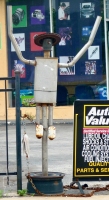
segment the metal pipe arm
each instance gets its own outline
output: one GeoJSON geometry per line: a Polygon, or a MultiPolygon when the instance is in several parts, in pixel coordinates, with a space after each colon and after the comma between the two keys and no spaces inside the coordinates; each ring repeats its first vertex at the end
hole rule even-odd
{"type": "Polygon", "coordinates": [[[59,62],[58,67],[64,68],[65,67],[72,67],[82,56],[92,44],[94,40],[96,33],[100,24],[102,18],[99,16],[97,16],[97,18],[93,27],[91,34],[89,38],[89,40],[77,54],[71,62],[67,64],[65,63],[60,63],[59,62]]]}
{"type": "Polygon", "coordinates": [[[36,61],[34,60],[28,60],[23,57],[19,47],[17,43],[13,34],[12,21],[12,6],[7,6],[7,13],[8,27],[8,35],[15,49],[16,53],[18,57],[23,63],[31,65],[36,66],[36,61]]]}

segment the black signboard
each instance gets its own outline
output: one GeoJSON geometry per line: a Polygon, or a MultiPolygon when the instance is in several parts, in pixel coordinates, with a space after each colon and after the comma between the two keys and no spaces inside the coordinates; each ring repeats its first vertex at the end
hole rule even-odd
{"type": "Polygon", "coordinates": [[[74,106],[74,135],[73,156],[73,180],[105,180],[109,179],[109,101],[107,100],[76,100],[74,106]]]}

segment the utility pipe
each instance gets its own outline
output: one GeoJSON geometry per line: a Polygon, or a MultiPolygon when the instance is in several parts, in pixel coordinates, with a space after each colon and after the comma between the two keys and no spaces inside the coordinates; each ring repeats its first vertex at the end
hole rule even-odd
{"type": "Polygon", "coordinates": [[[48,131],[47,116],[47,104],[42,104],[42,121],[43,127],[44,131],[43,129],[42,145],[42,175],[44,176],[48,176],[48,131]]]}
{"type": "Polygon", "coordinates": [[[104,1],[104,23],[105,37],[105,52],[106,66],[106,81],[105,79],[107,90],[107,100],[109,100],[109,52],[108,41],[109,43],[108,38],[108,21],[106,19],[106,12],[109,11],[105,9],[108,7],[106,7],[108,2],[105,0],[104,1]]]}
{"type": "MultiPolygon", "coordinates": [[[[53,11],[52,4],[52,0],[49,0],[49,4],[50,16],[50,32],[53,33],[54,32],[53,27],[53,11]]],[[[52,46],[51,51],[51,57],[54,57],[54,46],[52,46]]]]}
{"type": "Polygon", "coordinates": [[[12,6],[7,6],[7,14],[8,18],[7,16],[8,22],[8,34],[11,41],[15,49],[16,53],[18,57],[23,63],[35,66],[36,65],[36,61],[34,60],[28,60],[23,57],[18,45],[13,34],[12,19],[12,6]]]}
{"type": "Polygon", "coordinates": [[[59,62],[58,67],[64,68],[65,67],[71,67],[78,61],[91,45],[93,42],[97,31],[102,18],[103,17],[97,16],[97,18],[93,27],[91,34],[89,38],[89,40],[84,46],[78,53],[71,62],[67,64],[65,63],[60,63],[59,62]]]}

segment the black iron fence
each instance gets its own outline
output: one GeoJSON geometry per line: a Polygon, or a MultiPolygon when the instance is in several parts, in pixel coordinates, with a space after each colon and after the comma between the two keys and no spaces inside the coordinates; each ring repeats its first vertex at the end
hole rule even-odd
{"type": "Polygon", "coordinates": [[[9,175],[17,175],[17,190],[21,190],[22,188],[22,171],[21,154],[21,131],[20,110],[20,72],[18,71],[15,72],[15,77],[6,77],[0,78],[0,81],[4,81],[5,82],[4,87],[4,89],[0,89],[0,92],[4,92],[5,94],[5,117],[6,135],[6,172],[0,173],[0,176],[6,175],[7,177],[7,185],[9,185],[9,175]],[[9,169],[9,159],[8,142],[8,107],[7,94],[8,92],[12,92],[15,91],[15,100],[16,118],[16,160],[17,172],[10,172],[9,169]],[[8,89],[7,84],[8,86],[7,81],[14,81],[15,83],[15,88],[9,88],[8,89]]]}

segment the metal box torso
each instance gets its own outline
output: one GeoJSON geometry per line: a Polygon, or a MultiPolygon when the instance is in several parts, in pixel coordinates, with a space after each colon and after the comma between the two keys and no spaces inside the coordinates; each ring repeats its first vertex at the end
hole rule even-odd
{"type": "Polygon", "coordinates": [[[36,59],[37,65],[35,67],[34,84],[34,98],[36,103],[56,103],[57,84],[57,74],[58,62],[58,58],[45,58],[41,57],[36,59]]]}

